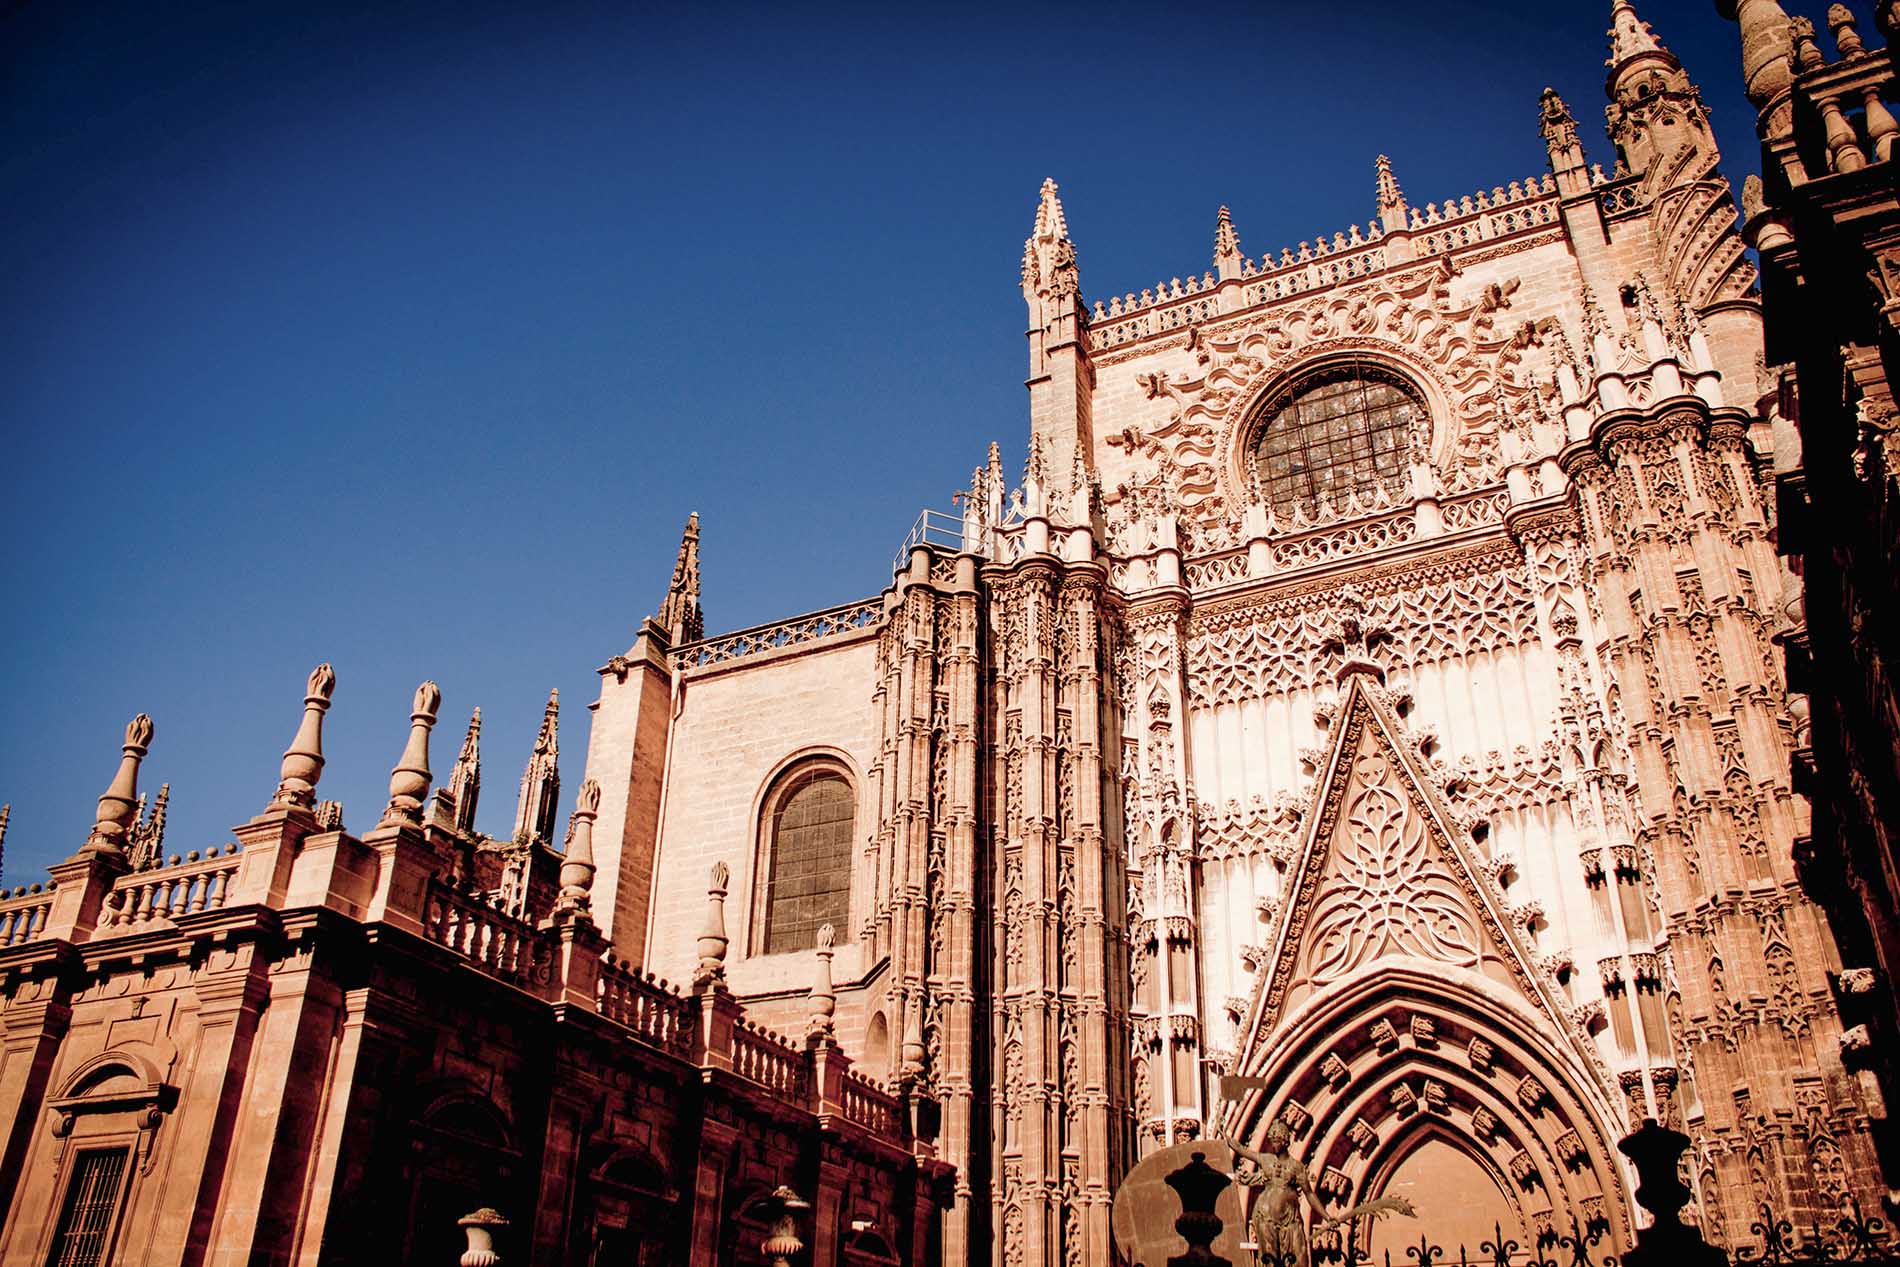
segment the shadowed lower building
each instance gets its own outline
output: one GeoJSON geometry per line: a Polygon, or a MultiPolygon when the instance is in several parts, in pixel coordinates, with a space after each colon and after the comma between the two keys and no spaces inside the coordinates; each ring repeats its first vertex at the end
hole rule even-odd
{"type": "Polygon", "coordinates": [[[1113,1193],[1144,1155],[1221,1130],[1257,1153],[1276,1124],[1330,1213],[1399,1195],[1438,1215],[1435,1241],[1496,1227],[1525,1247],[1589,1227],[1620,1252],[1634,1237],[1633,1175],[1615,1142],[1650,1117],[1689,1136],[1690,1215],[1716,1243],[1747,1243],[1765,1205],[1800,1228],[1878,1205],[1880,1096],[1842,1063],[1835,931],[1794,875],[1810,812],[1789,779],[1798,723],[1774,635],[1790,581],[1776,550],[1775,423],[1758,386],[1762,309],[1704,109],[1686,71],[1627,2],[1610,5],[1609,172],[1587,162],[1572,113],[1552,91],[1537,106],[1550,169],[1443,203],[1413,204],[1388,161],[1367,155],[1371,221],[1253,258],[1224,207],[1202,272],[1086,302],[1065,208],[1046,182],[1020,262],[1030,350],[1028,459],[1014,480],[993,445],[953,514],[922,516],[875,597],[750,630],[702,636],[699,522],[690,520],[663,605],[601,670],[574,833],[557,853],[554,705],[524,782],[514,841],[472,832],[476,740],[425,813],[427,698],[380,824],[354,837],[316,800],[307,757],[231,852],[134,869],[125,839],[143,827],[127,774],[53,889],[0,901],[5,1036],[0,1262],[38,1262],[90,1244],[103,1262],[198,1262],[206,1252],[278,1261],[446,1261],[461,1216],[490,1205],[510,1219],[502,1249],[534,1262],[762,1263],[791,1234],[814,1263],[1106,1264],[1113,1193]]]}

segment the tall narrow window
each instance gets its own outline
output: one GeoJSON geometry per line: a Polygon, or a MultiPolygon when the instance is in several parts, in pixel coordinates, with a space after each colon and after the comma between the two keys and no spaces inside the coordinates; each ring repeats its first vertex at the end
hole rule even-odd
{"type": "Polygon", "coordinates": [[[105,1259],[121,1192],[128,1150],[121,1148],[84,1151],[77,1156],[47,1263],[49,1267],[101,1267],[105,1259]]]}
{"type": "Polygon", "coordinates": [[[1354,363],[1325,368],[1303,377],[1266,406],[1254,453],[1255,471],[1264,500],[1279,515],[1289,514],[1297,504],[1309,513],[1349,492],[1364,493],[1381,484],[1394,492],[1407,473],[1410,430],[1425,410],[1415,390],[1398,376],[1375,366],[1354,363]]]}
{"type": "Polygon", "coordinates": [[[765,847],[770,855],[763,903],[764,929],[760,944],[762,953],[773,954],[811,948],[819,926],[830,922],[841,934],[849,912],[851,841],[855,805],[850,783],[831,769],[819,769],[795,776],[768,804],[765,847]]]}

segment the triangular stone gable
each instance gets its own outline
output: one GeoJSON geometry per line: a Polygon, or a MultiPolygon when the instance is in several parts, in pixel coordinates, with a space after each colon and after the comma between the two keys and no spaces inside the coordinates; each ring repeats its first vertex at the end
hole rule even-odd
{"type": "Polygon", "coordinates": [[[1398,722],[1376,688],[1355,674],[1337,711],[1299,851],[1289,870],[1269,956],[1254,999],[1236,1067],[1249,1073],[1283,1017],[1329,986],[1384,958],[1467,969],[1519,993],[1594,1064],[1553,987],[1536,968],[1534,957],[1507,918],[1500,898],[1398,722]]]}

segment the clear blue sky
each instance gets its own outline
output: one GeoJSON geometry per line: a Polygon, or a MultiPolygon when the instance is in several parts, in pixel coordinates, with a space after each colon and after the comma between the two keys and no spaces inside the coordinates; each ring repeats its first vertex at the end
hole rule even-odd
{"type": "MultiPolygon", "coordinates": [[[[623,649],[662,594],[686,512],[701,511],[707,629],[730,629],[876,593],[917,510],[947,503],[994,437],[1015,466],[1026,424],[1019,256],[1044,175],[1060,182],[1089,298],[1208,268],[1216,206],[1229,203],[1249,255],[1373,216],[1373,156],[1388,152],[1408,197],[1420,205],[1544,171],[1537,95],[1555,84],[1578,115],[1592,160],[1611,160],[1600,126],[1608,2],[1160,5],[714,7],[669,11],[610,4],[240,3],[197,5],[41,3],[0,16],[0,440],[0,799],[14,805],[4,877],[25,884],[83,841],[133,712],[156,718],[144,784],[173,783],[170,851],[209,847],[267,802],[311,665],[329,659],[339,675],[322,790],[361,832],[379,815],[415,683],[433,676],[445,696],[434,761],[445,772],[472,705],[485,710],[484,829],[504,833],[547,688],[563,692],[564,815],[581,776],[597,665],[623,649]]],[[[1736,30],[1705,0],[1646,0],[1642,11],[1703,87],[1736,180],[1758,162],[1739,77],[1736,30]]]]}

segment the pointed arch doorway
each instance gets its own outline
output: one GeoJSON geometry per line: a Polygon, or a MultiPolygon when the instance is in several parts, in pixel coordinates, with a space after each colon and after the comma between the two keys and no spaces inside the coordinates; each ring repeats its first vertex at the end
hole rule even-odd
{"type": "Polygon", "coordinates": [[[1469,1261],[1491,1261],[1499,1236],[1523,1246],[1531,1245],[1535,1232],[1524,1227],[1521,1207],[1508,1197],[1498,1175],[1467,1145],[1433,1124],[1410,1135],[1377,1170],[1367,1189],[1370,1195],[1405,1198],[1419,1213],[1419,1219],[1381,1218],[1359,1233],[1372,1263],[1408,1263],[1407,1249],[1417,1246],[1422,1231],[1452,1259],[1462,1246],[1469,1261]]]}

